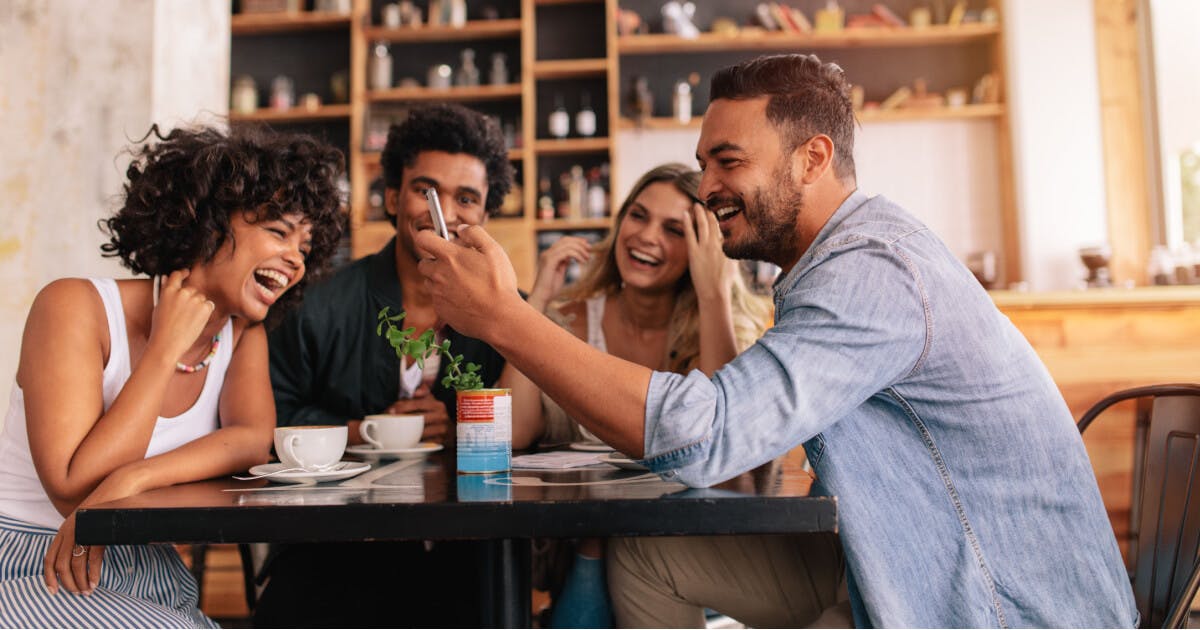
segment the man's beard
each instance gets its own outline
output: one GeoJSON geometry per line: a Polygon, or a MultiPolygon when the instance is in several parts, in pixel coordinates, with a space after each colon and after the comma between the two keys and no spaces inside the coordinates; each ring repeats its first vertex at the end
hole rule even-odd
{"type": "Polygon", "coordinates": [[[743,214],[749,228],[747,238],[741,242],[724,241],[723,250],[728,258],[739,259],[762,260],[779,264],[779,261],[793,261],[798,258],[797,227],[799,215],[803,208],[804,196],[802,190],[791,190],[786,187],[791,181],[791,169],[789,165],[773,176],[774,181],[785,183],[784,187],[765,190],[761,188],[755,190],[752,197],[744,200],[743,214]]]}

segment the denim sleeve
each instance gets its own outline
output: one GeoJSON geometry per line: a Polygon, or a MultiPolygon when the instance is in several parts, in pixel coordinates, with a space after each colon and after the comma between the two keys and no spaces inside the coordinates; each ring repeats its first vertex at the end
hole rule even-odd
{"type": "Polygon", "coordinates": [[[698,370],[686,375],[656,372],[651,379],[646,405],[645,464],[657,473],[697,488],[718,483],[784,454],[817,434],[918,367],[932,331],[917,263],[891,242],[861,236],[822,246],[796,278],[784,278],[790,285],[777,300],[776,323],[763,338],[708,379],[698,370]]]}

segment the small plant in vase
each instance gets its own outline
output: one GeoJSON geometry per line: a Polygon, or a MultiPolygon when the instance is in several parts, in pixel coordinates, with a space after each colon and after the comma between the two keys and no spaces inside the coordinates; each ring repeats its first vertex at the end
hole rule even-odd
{"type": "Polygon", "coordinates": [[[432,330],[427,330],[414,337],[415,327],[401,328],[404,312],[393,315],[386,306],[378,314],[377,335],[385,337],[395,351],[398,358],[413,360],[423,369],[425,360],[437,352],[446,363],[446,375],[441,381],[443,386],[456,391],[457,468],[459,473],[487,473],[508,471],[511,466],[512,410],[511,390],[505,389],[485,389],[478,365],[469,361],[463,366],[463,355],[451,354],[449,339],[438,343],[432,330]]]}

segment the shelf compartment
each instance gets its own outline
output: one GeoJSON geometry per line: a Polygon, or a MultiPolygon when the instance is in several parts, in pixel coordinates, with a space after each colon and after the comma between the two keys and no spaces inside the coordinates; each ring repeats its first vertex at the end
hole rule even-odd
{"type": "MultiPolygon", "coordinates": [[[[376,170],[381,168],[381,152],[377,151],[364,151],[362,154],[363,164],[365,168],[376,170]]],[[[510,161],[521,161],[524,157],[524,150],[521,148],[512,148],[508,150],[508,157],[510,161]]]]}
{"type": "Polygon", "coordinates": [[[536,231],[565,231],[595,229],[609,229],[612,225],[612,217],[603,217],[601,218],[575,219],[547,219],[536,220],[534,224],[536,231]]]}
{"type": "Polygon", "coordinates": [[[744,35],[725,35],[705,33],[694,39],[684,39],[672,34],[631,35],[619,37],[617,48],[621,55],[645,55],[665,53],[716,52],[739,50],[761,51],[818,49],[822,48],[895,47],[961,44],[993,38],[999,34],[1000,26],[993,24],[965,24],[957,26],[936,25],[921,29],[903,28],[871,28],[849,29],[837,33],[801,34],[774,32],[760,32],[744,35]]]}
{"type": "Polygon", "coordinates": [[[335,104],[333,105],[323,105],[315,109],[296,107],[286,110],[277,110],[269,108],[262,108],[251,114],[244,114],[230,113],[229,118],[231,122],[306,123],[307,122],[337,120],[343,119],[348,120],[351,114],[351,106],[347,104],[335,104]]]}
{"type": "Polygon", "coordinates": [[[463,26],[457,28],[450,26],[393,27],[375,26],[366,26],[363,30],[365,38],[370,42],[381,41],[396,43],[440,42],[500,39],[521,36],[521,19],[503,19],[501,20],[477,20],[469,21],[463,26]]]}
{"type": "Polygon", "coordinates": [[[591,59],[540,60],[535,62],[533,72],[535,79],[565,79],[604,76],[608,71],[608,60],[604,58],[591,59]]]}
{"type": "Polygon", "coordinates": [[[433,89],[424,87],[404,88],[396,88],[385,90],[375,90],[367,92],[367,100],[371,102],[406,101],[457,101],[455,102],[519,99],[522,95],[522,87],[519,83],[501,86],[484,85],[471,87],[454,87],[443,89],[433,89]]]}
{"type": "Polygon", "coordinates": [[[319,30],[333,30],[349,27],[351,20],[350,16],[336,13],[303,11],[305,12],[292,12],[241,14],[232,15],[230,25],[232,35],[256,35],[319,30]]]}
{"type": "Polygon", "coordinates": [[[1004,114],[1004,106],[1000,104],[977,104],[958,107],[916,108],[902,108],[890,110],[883,110],[873,109],[856,112],[856,116],[860,123],[917,121],[932,120],[974,119],[998,118],[1004,114]]]}
{"type": "Polygon", "coordinates": [[[553,139],[539,139],[534,142],[534,152],[538,155],[565,155],[585,153],[597,153],[610,151],[610,138],[603,138],[575,138],[553,139]]]}
{"type": "Polygon", "coordinates": [[[603,4],[605,0],[534,0],[535,6],[556,6],[565,5],[588,4],[603,4]]]}
{"type": "MultiPolygon", "coordinates": [[[[1000,104],[977,104],[958,107],[916,108],[902,108],[891,110],[862,110],[855,113],[860,123],[966,119],[997,118],[1004,114],[1004,106],[1000,104]]],[[[702,115],[695,115],[687,124],[679,123],[674,117],[656,117],[646,119],[641,128],[647,130],[663,130],[700,129],[703,119],[702,115]]],[[[632,130],[638,127],[633,119],[621,117],[618,128],[622,130],[632,130]]]]}

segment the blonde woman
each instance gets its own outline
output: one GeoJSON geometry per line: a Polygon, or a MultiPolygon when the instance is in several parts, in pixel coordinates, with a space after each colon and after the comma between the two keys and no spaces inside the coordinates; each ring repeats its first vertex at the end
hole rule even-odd
{"type": "MultiPolygon", "coordinates": [[[[639,179],[621,206],[608,237],[593,249],[583,238],[567,236],[560,239],[542,255],[529,303],[558,321],[581,339],[602,351],[653,369],[685,373],[697,368],[709,376],[762,335],[770,314],[766,300],[748,292],[733,261],[724,256],[716,217],[697,200],[700,173],[680,164],[667,164],[652,169],[639,179]],[[580,281],[563,289],[565,272],[571,260],[589,266],[580,281]]],[[[567,443],[594,439],[516,369],[507,366],[497,386],[513,388],[513,448],[567,443]]],[[[556,599],[552,626],[592,627],[611,622],[604,589],[601,541],[582,541],[561,596],[556,599]]]]}

